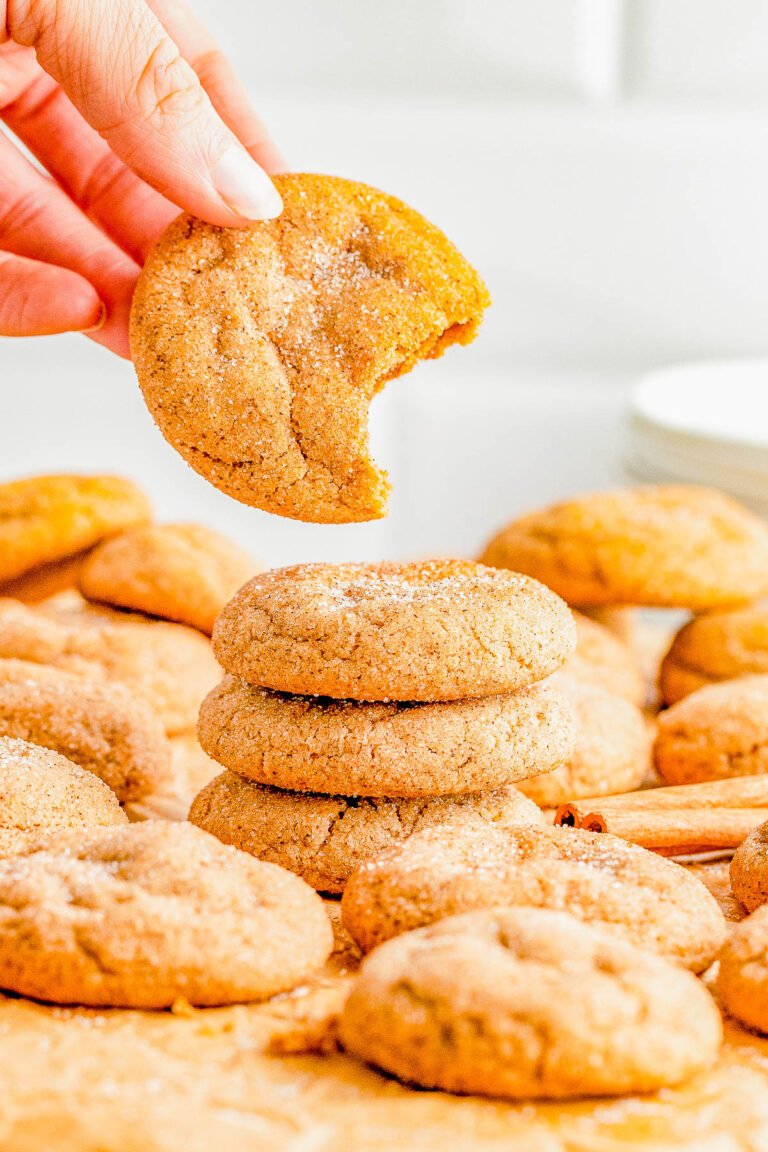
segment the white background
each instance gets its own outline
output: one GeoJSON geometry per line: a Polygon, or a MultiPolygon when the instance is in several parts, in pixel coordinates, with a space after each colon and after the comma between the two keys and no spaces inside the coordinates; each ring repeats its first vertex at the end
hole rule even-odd
{"type": "Polygon", "coordinates": [[[569,492],[621,480],[622,416],[627,389],[644,370],[688,358],[766,353],[768,334],[768,3],[758,0],[316,0],[200,0],[197,7],[235,60],[293,167],[343,174],[375,184],[409,201],[446,230],[486,278],[495,300],[477,342],[396,381],[373,403],[374,447],[396,486],[388,521],[349,528],[293,524],[234,504],[191,473],[159,437],[142,403],[130,368],[80,337],[0,342],[1,476],[55,469],[116,469],[146,482],[162,517],[200,518],[237,536],[266,562],[474,551],[494,527],[519,510],[569,492]]]}

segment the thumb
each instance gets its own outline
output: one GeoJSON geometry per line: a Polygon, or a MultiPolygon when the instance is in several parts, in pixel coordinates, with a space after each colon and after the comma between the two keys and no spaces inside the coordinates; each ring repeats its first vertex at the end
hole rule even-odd
{"type": "Polygon", "coordinates": [[[6,21],[11,39],[35,48],[40,65],[58,82],[87,121],[133,171],[179,207],[213,223],[229,226],[278,216],[283,206],[273,183],[217,115],[198,78],[144,0],[21,0],[9,3],[6,21]]]}

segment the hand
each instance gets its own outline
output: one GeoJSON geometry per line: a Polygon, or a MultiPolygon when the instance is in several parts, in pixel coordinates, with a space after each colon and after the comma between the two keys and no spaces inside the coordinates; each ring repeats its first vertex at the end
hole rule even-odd
{"type": "Polygon", "coordinates": [[[181,0],[0,0],[0,118],[46,169],[47,175],[36,169],[0,130],[0,335],[34,335],[91,329],[91,337],[120,355],[129,356],[127,324],[133,286],[148,249],[180,208],[219,225],[234,226],[280,214],[280,197],[266,174],[281,169],[281,159],[236,77],[205,28],[181,0]]]}

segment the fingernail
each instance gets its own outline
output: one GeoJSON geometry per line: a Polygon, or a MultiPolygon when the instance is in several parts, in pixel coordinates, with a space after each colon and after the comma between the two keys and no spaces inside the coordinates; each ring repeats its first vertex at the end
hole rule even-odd
{"type": "Polygon", "coordinates": [[[279,216],[283,207],[280,196],[271,180],[242,147],[232,146],[224,152],[212,173],[214,186],[220,197],[233,212],[248,220],[266,220],[279,216]]]}
{"type": "Polygon", "coordinates": [[[100,305],[99,317],[96,323],[91,326],[80,330],[81,332],[85,334],[94,332],[100,329],[105,323],[107,316],[107,310],[103,301],[100,305]]]}

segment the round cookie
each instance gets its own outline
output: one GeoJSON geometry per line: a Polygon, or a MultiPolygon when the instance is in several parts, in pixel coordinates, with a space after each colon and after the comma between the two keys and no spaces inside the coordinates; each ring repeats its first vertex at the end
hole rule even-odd
{"type": "Polygon", "coordinates": [[[697,611],[746,603],[768,592],[768,525],[718,490],[686,485],[659,485],[590,494],[537,511],[513,522],[490,541],[481,558],[484,564],[524,572],[548,585],[574,606],[633,605],[688,608],[697,611]]]}
{"type": "Polygon", "coordinates": [[[681,784],[768,773],[768,674],[708,685],[687,696],[659,715],[656,741],[654,745],[654,760],[657,771],[667,784],[681,784]]]}
{"type": "Polygon", "coordinates": [[[203,525],[189,524],[149,525],[129,530],[104,542],[94,549],[83,565],[79,575],[79,589],[87,599],[138,611],[188,625],[210,635],[216,616],[242,585],[259,570],[255,562],[234,543],[203,525]]]}
{"type": "Polygon", "coordinates": [[[568,675],[568,670],[554,675],[547,683],[571,704],[575,717],[575,738],[573,751],[565,763],[551,772],[519,781],[520,790],[542,807],[555,807],[569,800],[629,791],[639,787],[649,773],[651,766],[651,739],[647,719],[636,706],[597,685],[568,675]]]}
{"type": "Polygon", "coordinates": [[[552,592],[527,577],[491,570],[467,561],[437,560],[417,563],[314,564],[271,570],[248,582],[220,614],[213,632],[213,649],[222,667],[248,682],[284,692],[360,700],[442,701],[514,691],[549,675],[574,651],[575,627],[569,610],[552,592]]]}
{"type": "Polygon", "coordinates": [[[137,800],[167,783],[171,777],[171,749],[158,717],[147,702],[117,683],[95,683],[79,677],[60,676],[58,681],[50,677],[51,668],[39,666],[44,676],[36,681],[33,664],[26,679],[3,680],[0,667],[0,736],[18,738],[54,751],[99,777],[122,802],[137,800]]]}
{"type": "Polygon", "coordinates": [[[712,1064],[722,1041],[722,1022],[715,1002],[701,981],[677,965],[564,914],[541,910],[502,908],[456,916],[388,941],[365,959],[341,1013],[339,1035],[348,1052],[406,1081],[426,1088],[496,1097],[561,1099],[646,1092],[683,1081],[712,1064]],[[575,995],[579,1010],[567,1010],[575,995]]]}
{"type": "Polygon", "coordinates": [[[569,912],[585,921],[600,922],[629,941],[665,954],[697,972],[705,969],[715,957],[725,935],[725,921],[717,903],[702,883],[678,864],[610,835],[566,828],[524,826],[510,827],[467,825],[421,831],[362,865],[348,880],[341,903],[344,925],[365,952],[389,938],[458,913],[503,905],[525,905],[569,912]]]}
{"type": "Polygon", "coordinates": [[[596,684],[614,694],[622,697],[636,705],[642,706],[646,697],[646,686],[636,660],[628,645],[602,624],[592,620],[578,612],[574,612],[577,639],[575,652],[567,662],[563,670],[575,678],[596,684]]]}
{"type": "Polygon", "coordinates": [[[705,685],[755,674],[768,674],[768,605],[752,605],[736,611],[707,613],[696,617],[679,630],[661,664],[659,684],[663,702],[673,704],[705,685]]]}
{"type": "Polygon", "coordinates": [[[768,821],[753,830],[737,849],[732,858],[730,866],[730,879],[733,893],[748,912],[752,912],[763,904],[768,902],[768,821]]]}
{"type": "Polygon", "coordinates": [[[0,986],[25,996],[56,1003],[135,1008],[166,1008],[180,998],[201,1006],[263,999],[296,986],[323,964],[332,947],[332,929],[320,899],[299,877],[226,846],[189,824],[151,821],[113,829],[60,834],[24,854],[0,861],[0,986]]]}
{"type": "Polygon", "coordinates": [[[95,680],[102,678],[120,683],[150,702],[169,735],[194,729],[201,700],[220,678],[221,672],[214,658],[208,641],[196,630],[180,625],[115,611],[80,607],[77,600],[57,598],[35,607],[0,598],[0,658],[13,658],[58,668],[95,680]]]}
{"type": "Polygon", "coordinates": [[[605,627],[620,640],[630,647],[636,638],[637,614],[634,609],[625,607],[605,606],[598,606],[594,607],[583,607],[580,614],[605,627]]]}
{"type": "Polygon", "coordinates": [[[733,1016],[748,1027],[763,1032],[768,1032],[768,908],[760,907],[748,917],[733,927],[719,957],[717,989],[722,1005],[733,1016]]]}
{"type": "Polygon", "coordinates": [[[456,796],[436,796],[427,800],[365,799],[309,793],[302,794],[261,786],[228,771],[212,780],[193,801],[188,820],[225,842],[296,873],[320,892],[341,893],[349,876],[367,859],[424,828],[472,824],[541,824],[544,818],[537,806],[512,787],[456,796]]]}
{"type": "Polygon", "coordinates": [[[324,523],[368,520],[385,515],[389,484],[370,456],[367,427],[369,402],[387,381],[407,371],[420,359],[439,356],[450,344],[471,342],[490,298],[480,278],[440,231],[403,203],[372,188],[337,177],[287,173],[274,178],[285,206],[279,218],[238,229],[221,228],[184,215],[171,224],[147,259],[134,294],[131,321],[131,353],[145,400],[164,437],[194,469],[232,498],[283,516],[324,523]]]}
{"type": "Polygon", "coordinates": [[[43,475],[0,484],[0,582],[10,581],[36,568],[66,558],[91,547],[106,536],[151,518],[151,508],[143,492],[130,481],[111,476],[43,475]]]}
{"type": "Polygon", "coordinates": [[[368,703],[282,694],[251,686],[229,675],[203,701],[197,727],[202,748],[216,761],[249,780],[290,790],[359,796],[415,797],[478,791],[514,782],[535,772],[550,771],[565,763],[573,750],[574,726],[572,711],[566,700],[548,685],[534,685],[518,692],[445,703],[368,703]]]}
{"type": "Polygon", "coordinates": [[[56,561],[35,569],[9,582],[1,582],[0,587],[0,597],[15,599],[30,604],[37,604],[61,593],[73,590],[77,583],[82,565],[89,552],[85,551],[60,561],[56,561]]]}
{"type": "Polygon", "coordinates": [[[95,776],[56,752],[22,740],[0,736],[0,856],[20,851],[31,843],[58,831],[124,824],[128,821],[113,792],[95,776]]]}

